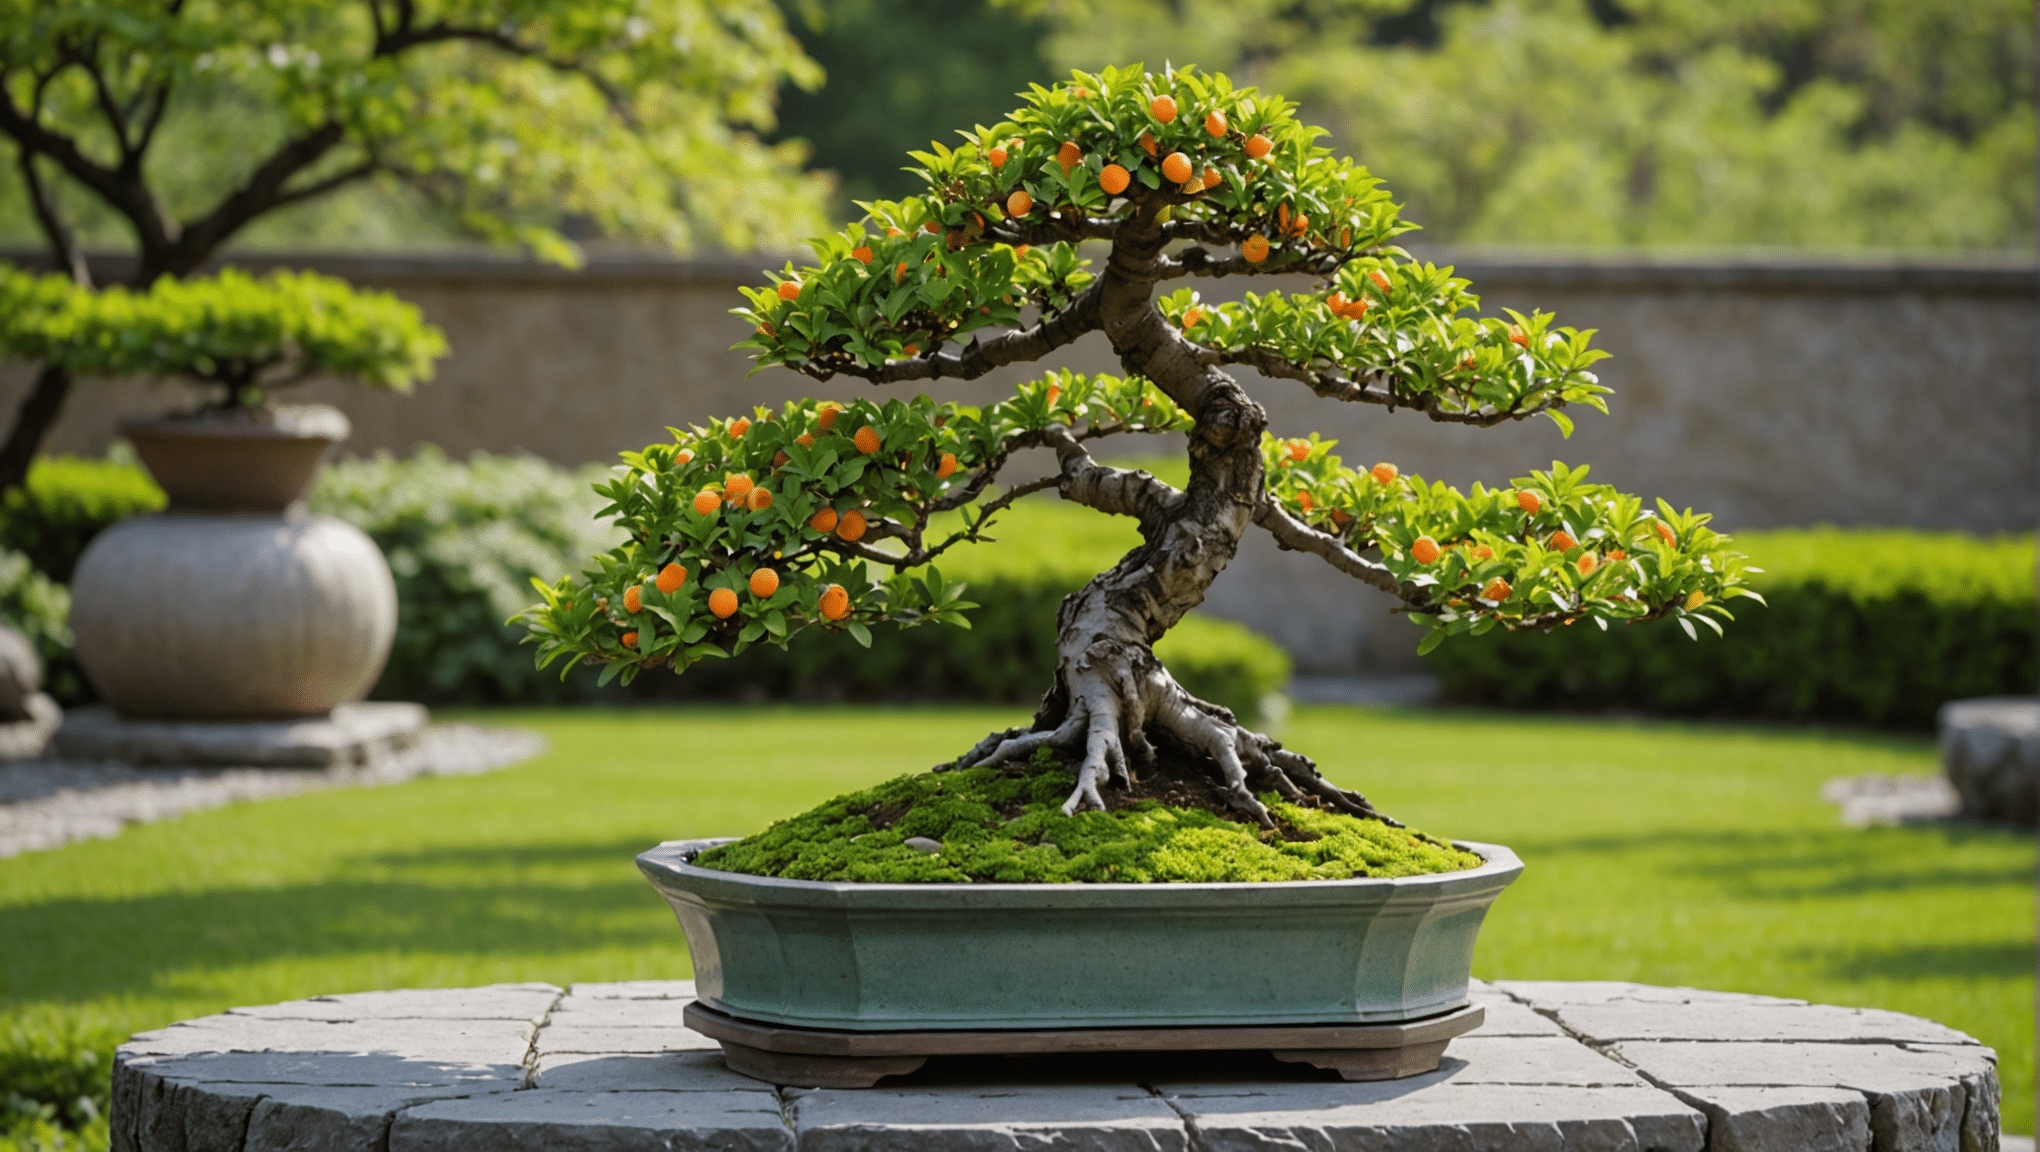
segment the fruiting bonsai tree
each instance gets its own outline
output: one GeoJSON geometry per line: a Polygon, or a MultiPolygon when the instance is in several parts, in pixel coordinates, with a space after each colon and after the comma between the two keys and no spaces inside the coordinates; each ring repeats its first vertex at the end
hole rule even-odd
{"type": "Polygon", "coordinates": [[[1197,605],[1253,528],[1384,592],[1428,629],[1420,651],[1463,632],[1675,619],[1714,627],[1743,587],[1744,562],[1699,514],[1621,494],[1564,465],[1465,493],[1381,465],[1348,468],[1321,438],[1274,439],[1263,407],[1228,367],[1248,366],[1273,383],[1414,418],[1487,426],[1545,415],[1570,432],[1569,407],[1605,408],[1589,331],[1556,327],[1547,314],[1481,317],[1467,281],[1410,257],[1392,241],[1413,228],[1368,170],[1321,147],[1287,102],[1213,75],[1129,66],[1033,89],[1010,119],[914,155],[926,196],[864,205],[867,219],[814,243],[815,264],[785,267],[741,309],[757,364],[886,384],[972,379],[1101,333],[1127,374],[1049,373],[987,408],[916,399],[793,404],[692,428],[625,458],[603,492],[630,538],[580,576],[560,579],[526,615],[542,664],[565,658],[602,663],[604,678],[696,662],[836,628],[869,645],[872,624],[966,623],[964,592],[933,563],[948,549],[985,538],[999,510],[1039,490],[1138,523],[1143,543],[1061,605],[1057,672],[1029,725],[989,735],[953,767],[1047,763],[1044,748],[1077,764],[1063,813],[1107,808],[1111,794],[1149,776],[1216,780],[1221,805],[1238,818],[1271,823],[1262,798],[1378,818],[1366,798],[1326,781],[1313,762],[1185,691],[1155,657],[1152,645],[1197,605]],[[1182,432],[1190,464],[1185,488],[1096,460],[1089,445],[1110,436],[1182,432]],[[1213,304],[1171,281],[1262,275],[1312,276],[1312,287],[1213,304]],[[1046,477],[1005,478],[1015,452],[1053,448],[1058,468],[1046,477]]]}

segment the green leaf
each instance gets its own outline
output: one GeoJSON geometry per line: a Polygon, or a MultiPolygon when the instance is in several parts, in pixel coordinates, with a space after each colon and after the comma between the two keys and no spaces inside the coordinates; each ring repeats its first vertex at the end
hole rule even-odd
{"type": "Polygon", "coordinates": [[[849,621],[846,626],[846,630],[864,647],[868,649],[872,646],[872,636],[867,626],[857,621],[849,621]]]}

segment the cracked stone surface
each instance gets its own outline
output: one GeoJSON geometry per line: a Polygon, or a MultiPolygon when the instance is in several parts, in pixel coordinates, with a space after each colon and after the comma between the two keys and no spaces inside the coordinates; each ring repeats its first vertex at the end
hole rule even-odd
{"type": "Polygon", "coordinates": [[[1393,1150],[1493,1152],[1995,1152],[1999,1147],[1995,1054],[1964,1035],[1918,1018],[1762,996],[1609,982],[1476,982],[1470,995],[1489,1012],[1484,1027],[1452,1042],[1437,1072],[1391,1082],[1354,1083],[1254,1052],[943,1058],[868,1090],[780,1089],[730,1071],[714,1044],[680,1023],[695,990],[689,981],[639,981],[558,988],[542,984],[358,993],[244,1008],[137,1035],[116,1057],[113,1152],[405,1152],[526,1147],[589,1152],[709,1149],[815,1152],[1055,1149],[1156,1152],[1393,1150]]]}

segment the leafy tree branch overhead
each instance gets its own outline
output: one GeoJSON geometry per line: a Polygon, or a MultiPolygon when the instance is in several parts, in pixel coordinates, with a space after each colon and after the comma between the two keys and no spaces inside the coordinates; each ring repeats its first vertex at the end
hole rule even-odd
{"type": "MultiPolygon", "coordinates": [[[[799,146],[763,144],[781,83],[813,86],[821,79],[768,0],[675,3],[635,9],[594,0],[288,0],[5,0],[0,3],[0,138],[11,144],[14,175],[52,258],[81,285],[92,285],[78,221],[114,219],[136,254],[135,286],[193,273],[256,221],[372,181],[414,192],[469,233],[570,265],[579,258],[573,235],[612,234],[683,250],[704,241],[740,248],[784,246],[819,222],[827,182],[801,170],[799,146]],[[165,152],[166,142],[203,153],[202,165],[165,152]]],[[[70,384],[63,367],[47,363],[0,457],[0,487],[16,486],[70,384]]]]}

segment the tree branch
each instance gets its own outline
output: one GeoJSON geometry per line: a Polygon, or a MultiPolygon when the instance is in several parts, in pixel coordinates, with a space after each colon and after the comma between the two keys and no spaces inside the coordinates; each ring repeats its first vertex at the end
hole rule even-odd
{"type": "Polygon", "coordinates": [[[15,105],[10,94],[0,88],[0,131],[11,137],[22,151],[45,154],[70,176],[102,198],[131,222],[144,253],[164,248],[169,242],[169,226],[137,172],[125,172],[100,165],[84,154],[73,138],[45,127],[39,120],[40,109],[24,110],[15,105]]]}
{"type": "Polygon", "coordinates": [[[171,245],[167,245],[154,260],[146,246],[137,279],[144,284],[159,274],[184,275],[198,267],[218,246],[248,222],[285,201],[285,184],[294,176],[315,163],[342,140],[346,131],[338,121],[329,119],[311,131],[283,142],[244,182],[209,213],[185,226],[171,245]]]}
{"type": "Polygon", "coordinates": [[[1057,485],[1063,498],[1103,512],[1134,517],[1141,522],[1144,533],[1155,524],[1181,512],[1189,497],[1143,470],[1129,470],[1098,464],[1082,447],[1077,437],[1063,425],[1050,425],[1043,437],[1056,450],[1061,470],[1057,485]]]}
{"type": "Polygon", "coordinates": [[[372,54],[377,57],[392,57],[412,48],[437,43],[459,41],[483,44],[517,57],[536,60],[559,72],[580,76],[596,88],[613,113],[634,131],[641,127],[626,95],[593,69],[577,61],[550,55],[541,47],[525,43],[500,30],[456,25],[441,20],[421,28],[413,26],[414,7],[409,2],[399,5],[403,17],[397,30],[378,31],[372,54]]]}
{"type": "Polygon", "coordinates": [[[18,151],[17,165],[21,172],[37,221],[50,243],[58,264],[66,270],[76,285],[92,288],[92,279],[85,253],[72,232],[62,219],[47,192],[36,169],[35,154],[24,147],[18,151]]]}
{"type": "Polygon", "coordinates": [[[1401,406],[1422,412],[1433,421],[1488,427],[1512,420],[1522,420],[1565,405],[1565,399],[1556,395],[1526,407],[1458,410],[1443,408],[1439,393],[1421,397],[1397,393],[1395,374],[1382,368],[1357,379],[1339,371],[1328,371],[1297,363],[1269,349],[1251,346],[1233,350],[1205,350],[1200,358],[1210,364],[1244,364],[1269,377],[1301,381],[1322,397],[1350,402],[1378,404],[1392,410],[1401,406]]]}
{"type": "Polygon", "coordinates": [[[1264,493],[1255,513],[1254,522],[1268,531],[1284,549],[1311,553],[1320,556],[1338,570],[1393,595],[1402,596],[1401,586],[1387,569],[1348,548],[1336,537],[1318,530],[1292,517],[1278,504],[1264,493]]]}
{"type": "Polygon", "coordinates": [[[1186,276],[1223,277],[1243,275],[1287,275],[1308,274],[1324,278],[1332,277],[1353,256],[1329,251],[1274,255],[1259,263],[1250,262],[1243,256],[1221,257],[1202,246],[1185,249],[1173,257],[1159,257],[1155,263],[1156,279],[1172,279],[1186,276]]]}
{"type": "Polygon", "coordinates": [[[813,359],[793,367],[818,380],[826,380],[839,372],[879,384],[940,379],[974,380],[999,367],[1022,361],[1034,361],[1098,328],[1097,291],[1100,280],[1084,291],[1069,307],[1025,329],[1011,330],[982,342],[975,338],[960,354],[934,351],[915,357],[887,362],[878,366],[866,365],[845,354],[830,354],[826,359],[813,359]]]}

